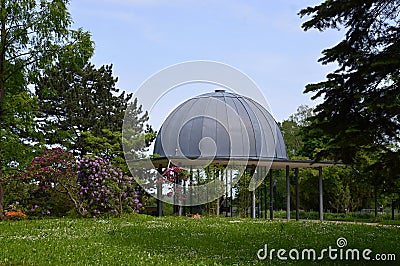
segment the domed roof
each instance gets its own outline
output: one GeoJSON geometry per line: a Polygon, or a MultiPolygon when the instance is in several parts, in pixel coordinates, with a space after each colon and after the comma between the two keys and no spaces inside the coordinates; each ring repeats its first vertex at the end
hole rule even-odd
{"type": "Polygon", "coordinates": [[[216,160],[236,159],[259,160],[287,160],[286,149],[282,134],[276,122],[270,113],[259,103],[247,97],[222,90],[217,90],[211,93],[203,94],[190,99],[179,105],[166,119],[160,129],[156,138],[154,149],[154,154],[169,158],[187,158],[191,159],[206,158],[212,158],[216,160]]]}

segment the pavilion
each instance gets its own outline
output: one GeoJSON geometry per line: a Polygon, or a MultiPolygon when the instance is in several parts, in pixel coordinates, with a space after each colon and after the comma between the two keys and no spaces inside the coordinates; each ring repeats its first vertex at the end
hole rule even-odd
{"type": "MultiPolygon", "coordinates": [[[[201,168],[207,165],[217,165],[226,167],[226,173],[221,173],[221,180],[228,184],[229,178],[232,183],[232,173],[228,174],[229,165],[243,167],[252,173],[254,181],[250,190],[251,200],[250,216],[256,219],[256,188],[264,184],[266,189],[259,196],[261,200],[261,206],[265,211],[265,218],[267,218],[267,199],[266,182],[269,178],[269,207],[270,219],[273,219],[273,169],[286,169],[286,218],[290,220],[290,184],[289,173],[290,169],[295,169],[296,219],[299,220],[299,187],[298,183],[299,175],[298,169],[311,167],[319,169],[319,218],[323,221],[323,198],[322,167],[338,165],[338,163],[323,161],[316,162],[309,160],[291,160],[287,158],[286,147],[282,134],[276,122],[269,111],[256,101],[244,96],[222,90],[217,90],[213,92],[204,94],[191,98],[174,109],[164,122],[159,131],[155,141],[154,152],[158,156],[151,160],[160,173],[172,163],[190,169],[191,174],[196,167],[201,168]]],[[[162,216],[162,201],[158,198],[157,205],[157,214],[162,216]]],[[[221,212],[217,204],[217,215],[221,212]]],[[[231,198],[232,200],[232,187],[230,187],[231,198]]]]}

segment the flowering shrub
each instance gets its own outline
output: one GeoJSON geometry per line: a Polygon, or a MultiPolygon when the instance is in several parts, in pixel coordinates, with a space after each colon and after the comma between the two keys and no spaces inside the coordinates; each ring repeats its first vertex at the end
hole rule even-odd
{"type": "Polygon", "coordinates": [[[199,214],[198,213],[194,214],[191,214],[187,215],[187,217],[195,219],[200,219],[203,217],[199,214]]]}
{"type": "MultiPolygon", "coordinates": [[[[72,153],[67,152],[60,148],[53,148],[53,149],[44,150],[43,154],[33,159],[30,166],[27,167],[27,171],[25,177],[31,178],[37,181],[38,187],[36,191],[45,191],[55,186],[61,185],[65,179],[69,179],[74,178],[76,174],[74,168],[76,161],[72,153]]],[[[61,186],[57,189],[63,189],[61,186]]]]}
{"type": "Polygon", "coordinates": [[[97,216],[101,214],[110,213],[121,215],[124,211],[137,212],[142,207],[133,185],[133,178],[129,176],[123,175],[120,169],[112,166],[110,162],[101,158],[96,157],[92,158],[84,158],[77,162],[74,156],[70,153],[58,148],[43,151],[43,154],[33,159],[30,166],[26,167],[26,172],[20,172],[14,176],[12,185],[18,190],[13,193],[8,193],[11,195],[10,200],[19,200],[29,215],[47,216],[51,215],[58,216],[62,216],[70,214],[73,210],[80,215],[87,216],[97,216]],[[18,188],[24,188],[24,194],[18,188]]]}
{"type": "Polygon", "coordinates": [[[85,210],[89,215],[96,216],[106,213],[113,213],[119,215],[125,211],[138,212],[141,206],[137,193],[133,186],[133,178],[129,176],[124,175],[120,169],[116,167],[113,167],[109,161],[98,157],[92,158],[84,158],[78,162],[78,177],[77,181],[80,186],[78,193],[79,200],[84,203],[85,210]]]}
{"type": "Polygon", "coordinates": [[[9,211],[5,212],[5,216],[10,219],[15,220],[20,220],[26,218],[27,215],[25,214],[20,210],[16,211],[9,211]]]}
{"type": "Polygon", "coordinates": [[[171,166],[171,167],[166,169],[163,174],[163,177],[167,180],[174,183],[177,183],[183,180],[188,180],[188,175],[187,170],[184,169],[184,168],[177,166],[171,166]]]}
{"type": "Polygon", "coordinates": [[[3,182],[4,194],[4,208],[9,210],[15,207],[17,204],[20,205],[19,208],[24,207],[23,211],[26,213],[27,208],[25,208],[25,203],[30,201],[31,197],[31,193],[36,187],[36,185],[30,184],[26,182],[20,175],[23,175],[23,172],[19,172],[15,171],[14,173],[10,173],[9,175],[5,177],[7,181],[3,182]]]}
{"type": "Polygon", "coordinates": [[[21,172],[14,176],[14,183],[19,187],[24,189],[24,193],[17,193],[20,198],[18,199],[24,206],[30,215],[51,215],[62,216],[66,214],[75,207],[68,194],[76,187],[76,172],[74,168],[76,164],[76,160],[72,153],[67,152],[60,148],[52,148],[44,151],[41,155],[36,157],[32,160],[30,165],[26,167],[26,171],[21,172]],[[24,186],[20,183],[26,184],[24,186]]]}
{"type": "Polygon", "coordinates": [[[9,210],[7,210],[5,211],[5,215],[8,219],[15,220],[21,220],[27,217],[28,216],[19,209],[22,206],[18,205],[20,204],[18,201],[14,203],[9,205],[9,210]]]}
{"type": "Polygon", "coordinates": [[[183,190],[182,192],[182,187],[176,185],[180,184],[184,183],[183,182],[188,180],[189,176],[188,172],[184,168],[177,166],[172,166],[168,168],[167,168],[162,175],[162,177],[156,180],[156,183],[160,183],[164,184],[168,183],[170,184],[174,184],[175,185],[169,187],[169,192],[166,193],[167,197],[174,197],[176,201],[177,200],[184,200],[187,198],[183,190]]]}

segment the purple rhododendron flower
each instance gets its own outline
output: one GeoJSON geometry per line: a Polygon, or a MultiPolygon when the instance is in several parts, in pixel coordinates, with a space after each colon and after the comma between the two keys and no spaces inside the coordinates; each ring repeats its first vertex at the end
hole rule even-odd
{"type": "Polygon", "coordinates": [[[124,175],[120,169],[114,166],[107,160],[97,157],[93,158],[86,158],[80,161],[83,162],[88,162],[88,165],[80,164],[81,166],[78,171],[78,177],[77,181],[80,186],[80,193],[77,194],[80,200],[86,204],[87,211],[92,215],[98,215],[101,213],[107,213],[107,212],[119,214],[119,209],[132,210],[136,212],[142,207],[139,199],[132,200],[132,198],[127,198],[128,195],[133,195],[135,198],[137,194],[131,186],[133,178],[124,175]],[[120,201],[120,196],[122,196],[122,201],[120,201]]]}

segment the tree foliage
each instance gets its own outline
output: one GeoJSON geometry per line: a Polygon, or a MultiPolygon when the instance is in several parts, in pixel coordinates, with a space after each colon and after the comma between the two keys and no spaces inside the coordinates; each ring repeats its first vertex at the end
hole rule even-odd
{"type": "MultiPolygon", "coordinates": [[[[69,0],[24,0],[18,1],[0,0],[0,150],[0,219],[3,218],[4,184],[9,188],[17,180],[9,178],[17,167],[20,170],[47,145],[57,144],[82,157],[87,154],[99,155],[106,159],[112,160],[113,164],[122,168],[124,173],[128,173],[122,149],[122,126],[126,108],[131,107],[129,120],[136,132],[135,139],[128,139],[130,143],[139,142],[149,144],[154,138],[155,133],[150,126],[143,125],[148,120],[147,113],[143,113],[136,100],[131,102],[132,95],[121,92],[116,87],[117,78],[112,76],[112,65],[97,68],[88,62],[95,49],[89,33],[81,29],[71,30],[72,21],[67,8],[69,0]],[[35,95],[30,91],[35,88],[35,95]],[[4,169],[7,176],[3,175],[4,169]]],[[[76,199],[67,192],[71,200],[76,199]]],[[[53,180],[54,184],[59,184],[57,180],[53,180]]],[[[46,191],[41,191],[50,197],[46,191]]]]}
{"type": "MultiPolygon", "coordinates": [[[[324,203],[325,208],[334,211],[339,212],[360,210],[364,208],[370,208],[371,199],[374,197],[373,190],[374,186],[378,186],[381,189],[388,189],[378,171],[372,171],[371,166],[378,161],[378,157],[366,154],[358,153],[356,160],[358,165],[348,166],[328,167],[323,169],[324,187],[323,185],[324,203]]],[[[310,122],[309,118],[313,116],[313,109],[306,106],[300,106],[295,114],[291,115],[288,119],[284,120],[280,125],[288,152],[289,159],[299,160],[308,160],[315,158],[315,154],[330,140],[327,136],[322,134],[317,137],[312,138],[307,134],[309,129],[310,122]]],[[[318,197],[319,192],[318,183],[318,171],[310,168],[299,169],[300,208],[307,210],[316,210],[319,208],[318,201],[314,200],[318,197]]],[[[284,170],[274,171],[274,177],[277,181],[277,191],[274,196],[277,200],[275,205],[279,208],[284,208],[285,182],[286,177],[284,170]]],[[[294,177],[292,174],[291,183],[294,192],[294,177]]],[[[295,195],[292,193],[292,202],[295,203],[295,195]]]]}
{"type": "Polygon", "coordinates": [[[346,29],[346,34],[343,40],[333,47],[323,51],[323,57],[319,60],[324,64],[335,62],[339,65],[335,71],[327,75],[327,80],[314,84],[307,85],[305,92],[315,92],[313,99],[323,97],[324,101],[316,107],[308,133],[310,137],[327,136],[329,140],[317,154],[317,158],[328,157],[350,163],[354,162],[357,153],[361,150],[383,150],[387,153],[398,153],[398,149],[392,150],[394,144],[399,143],[400,129],[399,123],[400,105],[400,15],[400,1],[377,0],[361,1],[355,0],[337,1],[326,1],[314,7],[309,7],[300,11],[300,16],[311,16],[303,25],[304,30],[315,28],[322,31],[331,28],[346,29]]]}
{"type": "Polygon", "coordinates": [[[136,99],[132,101],[132,94],[127,94],[116,87],[117,78],[113,78],[112,65],[106,65],[96,69],[94,65],[87,62],[80,68],[76,68],[75,65],[71,66],[67,56],[53,66],[43,71],[37,80],[35,86],[39,104],[39,112],[38,119],[47,144],[58,144],[82,157],[89,153],[122,163],[123,157],[121,134],[124,118],[126,124],[138,135],[148,133],[150,143],[153,138],[154,133],[149,125],[145,129],[145,123],[148,119],[147,113],[143,112],[136,99]]]}
{"type": "Polygon", "coordinates": [[[303,144],[304,146],[303,139],[303,129],[308,123],[308,119],[313,113],[313,109],[306,105],[302,105],[298,107],[298,108],[295,114],[292,115],[287,119],[280,123],[279,122],[280,129],[283,135],[286,147],[288,158],[291,159],[295,156],[300,154],[302,150],[303,144]]]}
{"type": "Polygon", "coordinates": [[[86,147],[87,138],[94,137],[102,137],[107,134],[102,130],[108,129],[113,132],[122,130],[122,123],[125,109],[132,95],[127,95],[123,92],[118,94],[119,90],[115,86],[117,79],[112,76],[112,66],[103,66],[97,69],[92,64],[88,63],[81,69],[71,68],[65,65],[65,62],[61,62],[49,69],[46,69],[35,86],[37,96],[38,96],[39,103],[41,130],[45,133],[46,143],[51,144],[60,144],[78,155],[83,156],[90,152],[86,147]]]}
{"type": "Polygon", "coordinates": [[[314,153],[316,159],[327,158],[338,160],[351,164],[364,176],[364,182],[373,187],[376,206],[379,193],[388,194],[388,186],[395,186],[394,190],[399,191],[400,153],[399,147],[400,135],[400,0],[375,0],[361,1],[355,0],[337,1],[326,1],[316,6],[307,8],[300,11],[300,16],[309,16],[308,20],[302,26],[306,30],[313,28],[323,31],[331,28],[344,29],[346,32],[343,40],[333,47],[323,51],[322,64],[336,63],[339,67],[327,76],[327,80],[314,84],[307,85],[305,92],[314,92],[314,99],[322,97],[324,101],[316,107],[315,114],[311,119],[311,125],[305,129],[305,133],[308,152],[314,153]]]}
{"type": "Polygon", "coordinates": [[[4,174],[9,174],[12,170],[20,168],[27,164],[32,158],[32,153],[39,148],[38,145],[32,145],[34,144],[38,144],[39,136],[36,131],[34,118],[36,114],[37,106],[37,100],[27,88],[27,84],[21,72],[15,74],[7,81],[7,87],[2,104],[3,111],[0,121],[0,151],[1,149],[0,160],[3,165],[4,174]]]}
{"type": "Polygon", "coordinates": [[[127,94],[116,87],[117,78],[113,78],[112,65],[104,66],[96,69],[94,65],[87,63],[80,69],[70,65],[69,59],[58,63],[44,71],[39,77],[35,86],[39,104],[39,113],[40,126],[47,144],[59,144],[82,158],[88,154],[99,156],[111,160],[127,173],[129,172],[126,166],[122,145],[122,128],[125,119],[125,126],[129,128],[129,132],[133,135],[124,141],[132,143],[132,149],[136,152],[144,149],[145,142],[147,146],[154,138],[155,133],[150,126],[145,127],[145,123],[148,119],[147,113],[143,112],[136,99],[132,101],[132,94],[127,94]]]}
{"type": "Polygon", "coordinates": [[[67,9],[68,0],[22,0],[18,1],[8,0],[0,0],[0,130],[1,134],[0,143],[1,152],[0,157],[0,220],[3,216],[3,190],[2,186],[3,170],[7,170],[11,163],[18,162],[13,154],[20,152],[24,154],[22,146],[29,148],[26,141],[19,141],[25,138],[26,133],[33,133],[32,126],[33,114],[35,110],[35,99],[31,97],[28,88],[30,73],[44,65],[68,43],[75,39],[70,30],[71,19],[67,9]],[[17,147],[13,153],[6,147],[17,147]]]}

